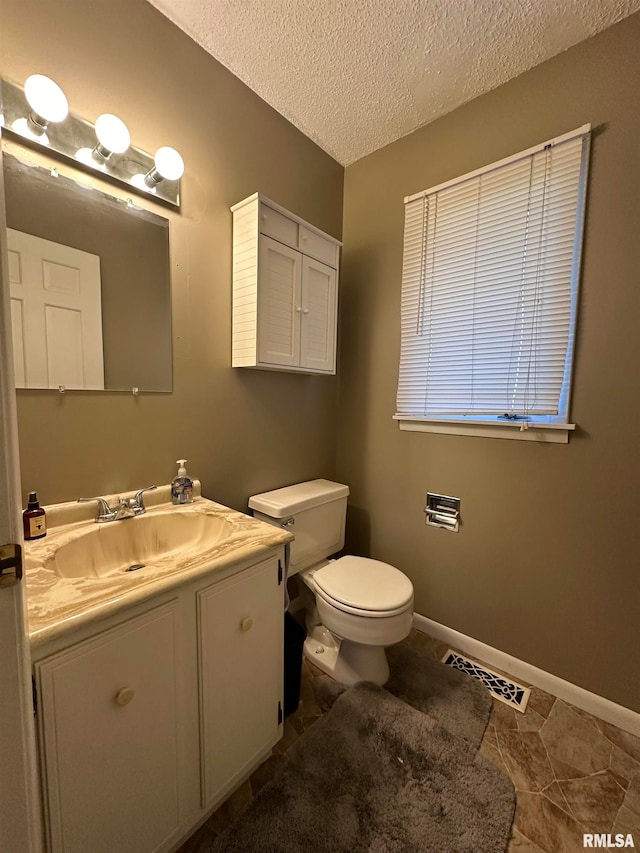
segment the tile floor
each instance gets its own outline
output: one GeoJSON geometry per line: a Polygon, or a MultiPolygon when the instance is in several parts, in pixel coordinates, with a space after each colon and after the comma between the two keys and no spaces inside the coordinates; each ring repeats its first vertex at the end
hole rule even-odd
{"type": "MultiPolygon", "coordinates": [[[[516,812],[508,853],[572,853],[584,850],[582,833],[615,834],[632,834],[636,849],[640,847],[640,739],[594,717],[539,689],[533,687],[525,714],[521,713],[494,699],[491,716],[480,749],[482,754],[509,775],[517,792],[516,812]]],[[[182,847],[178,853],[204,853],[208,845],[243,809],[286,759],[284,752],[322,713],[314,698],[311,679],[320,672],[304,661],[300,708],[285,721],[284,735],[269,757],[254,773],[207,821],[182,847]]],[[[410,646],[431,659],[440,660],[449,647],[415,630],[406,641],[410,646]]]]}

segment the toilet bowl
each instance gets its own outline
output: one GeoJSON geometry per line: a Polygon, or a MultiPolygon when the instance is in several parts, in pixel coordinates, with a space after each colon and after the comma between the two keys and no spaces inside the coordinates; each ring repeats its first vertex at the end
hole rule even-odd
{"type": "Polygon", "coordinates": [[[363,557],[343,556],[335,560],[326,559],[343,547],[348,486],[325,480],[315,480],[253,496],[248,502],[255,516],[269,523],[284,526],[297,537],[290,547],[288,575],[297,575],[302,582],[302,599],[308,636],[304,645],[305,656],[315,665],[335,679],[347,684],[365,680],[381,685],[388,681],[389,671],[384,648],[403,640],[411,630],[413,611],[413,588],[410,580],[398,569],[386,563],[363,557]]]}
{"type": "Polygon", "coordinates": [[[317,666],[341,682],[349,684],[364,680],[382,685],[388,680],[389,670],[384,647],[401,641],[410,633],[413,615],[413,587],[408,578],[400,571],[386,563],[361,557],[346,556],[316,569],[312,568],[300,573],[301,579],[315,595],[315,609],[309,607],[306,620],[308,635],[305,645],[305,655],[317,666]]]}

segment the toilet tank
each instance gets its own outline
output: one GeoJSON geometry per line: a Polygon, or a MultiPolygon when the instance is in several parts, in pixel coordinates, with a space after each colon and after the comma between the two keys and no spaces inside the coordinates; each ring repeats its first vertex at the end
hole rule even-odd
{"type": "Polygon", "coordinates": [[[252,496],[248,503],[256,518],[277,526],[282,526],[294,534],[295,538],[290,547],[289,576],[315,564],[338,552],[344,546],[347,498],[349,494],[349,486],[322,479],[317,479],[252,496]]]}

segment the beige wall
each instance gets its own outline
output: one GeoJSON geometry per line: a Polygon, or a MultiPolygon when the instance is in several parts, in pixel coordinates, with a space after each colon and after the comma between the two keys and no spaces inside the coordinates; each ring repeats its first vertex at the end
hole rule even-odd
{"type": "Polygon", "coordinates": [[[640,468],[638,324],[640,320],[640,14],[628,20],[346,169],[341,324],[340,428],[337,476],[352,487],[348,528],[352,549],[394,563],[415,582],[417,612],[640,712],[638,620],[640,608],[640,468]],[[594,126],[572,413],[578,428],[569,445],[544,446],[538,443],[400,432],[393,420],[400,338],[399,321],[404,196],[430,187],[586,123],[594,126]],[[427,489],[461,497],[464,524],[458,536],[424,524],[423,510],[427,489]]]}
{"type": "Polygon", "coordinates": [[[186,162],[181,215],[171,214],[174,386],[172,395],[76,394],[24,391],[18,393],[21,465],[24,491],[36,489],[45,503],[171,481],[175,473],[174,459],[187,456],[191,475],[201,477],[205,495],[242,509],[251,493],[314,476],[334,476],[337,379],[237,370],[230,368],[231,270],[231,205],[258,190],[337,237],[341,235],[343,169],[143,0],[0,0],[0,74],[18,83],[35,71],[52,76],[67,93],[72,111],[94,121],[99,112],[115,112],[127,122],[135,145],[151,152],[164,143],[177,147],[186,162]]]}

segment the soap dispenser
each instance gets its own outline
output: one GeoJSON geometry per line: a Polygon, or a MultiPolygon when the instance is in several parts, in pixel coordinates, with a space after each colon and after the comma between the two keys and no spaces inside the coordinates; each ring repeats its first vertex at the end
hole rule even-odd
{"type": "Polygon", "coordinates": [[[186,459],[181,459],[176,461],[179,466],[177,476],[172,480],[171,491],[172,504],[177,505],[189,503],[193,502],[193,483],[186,473],[186,459]]]}

